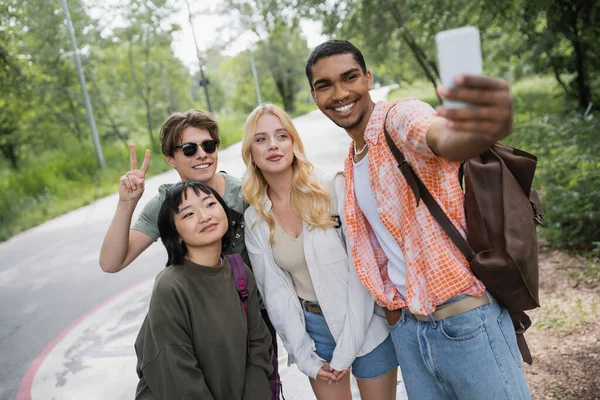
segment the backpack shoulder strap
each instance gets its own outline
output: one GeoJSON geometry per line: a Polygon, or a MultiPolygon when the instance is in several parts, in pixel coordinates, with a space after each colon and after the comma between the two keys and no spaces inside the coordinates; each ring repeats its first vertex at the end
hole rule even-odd
{"type": "Polygon", "coordinates": [[[384,120],[383,129],[387,144],[392,154],[398,163],[398,167],[414,194],[416,200],[417,208],[421,198],[429,211],[451,240],[455,246],[459,249],[470,264],[475,256],[473,249],[463,237],[433,197],[417,174],[414,171],[400,150],[395,144],[388,132],[386,126],[388,113],[384,120]]]}
{"type": "Polygon", "coordinates": [[[247,288],[247,274],[245,265],[242,258],[239,254],[230,254],[225,256],[229,261],[231,265],[232,269],[232,274],[237,291],[243,306],[244,312],[246,316],[246,330],[247,348],[248,352],[250,348],[250,344],[248,330],[247,305],[247,302],[249,295],[247,288]]]}
{"type": "Polygon", "coordinates": [[[236,288],[237,291],[244,308],[244,311],[247,312],[247,302],[249,295],[247,288],[247,274],[245,265],[242,258],[239,254],[231,254],[226,256],[230,263],[232,268],[232,273],[236,288]]]}

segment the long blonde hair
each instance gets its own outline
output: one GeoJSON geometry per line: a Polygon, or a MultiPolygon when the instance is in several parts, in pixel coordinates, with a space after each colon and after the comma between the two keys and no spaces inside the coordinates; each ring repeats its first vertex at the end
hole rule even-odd
{"type": "Polygon", "coordinates": [[[268,185],[261,170],[253,162],[251,151],[251,145],[254,139],[258,119],[265,113],[269,113],[278,117],[284,128],[292,138],[294,158],[292,166],[294,171],[291,196],[293,211],[297,213],[308,226],[309,231],[315,228],[328,228],[334,225],[330,212],[330,205],[331,199],[326,189],[321,186],[313,173],[314,167],[306,158],[302,141],[289,116],[281,108],[269,103],[264,103],[253,110],[246,120],[242,145],[242,157],[247,167],[247,171],[243,179],[242,188],[243,195],[248,204],[254,207],[260,217],[267,221],[270,231],[270,243],[274,242],[275,219],[272,213],[266,211],[263,205],[263,201],[268,185]]]}

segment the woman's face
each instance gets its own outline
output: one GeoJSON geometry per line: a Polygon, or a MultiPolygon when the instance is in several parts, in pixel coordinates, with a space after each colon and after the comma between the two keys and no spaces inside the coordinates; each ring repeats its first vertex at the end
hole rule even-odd
{"type": "Polygon", "coordinates": [[[286,131],[278,117],[275,115],[267,112],[260,116],[257,122],[256,129],[250,150],[253,159],[257,167],[265,174],[275,174],[283,172],[292,167],[293,159],[294,161],[293,143],[291,135],[286,131]]]}
{"type": "Polygon", "coordinates": [[[228,222],[226,213],[222,206],[212,194],[207,194],[201,191],[197,194],[191,189],[187,189],[184,197],[174,218],[175,226],[180,237],[188,248],[200,247],[209,245],[221,240],[226,233],[228,228],[228,222]]]}

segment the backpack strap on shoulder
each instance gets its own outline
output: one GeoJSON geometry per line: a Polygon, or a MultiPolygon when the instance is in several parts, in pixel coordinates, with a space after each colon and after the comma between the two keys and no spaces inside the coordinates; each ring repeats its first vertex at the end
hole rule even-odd
{"type": "Polygon", "coordinates": [[[249,293],[247,289],[247,277],[246,268],[242,258],[239,254],[231,254],[226,256],[230,263],[232,268],[232,273],[236,288],[237,291],[244,308],[244,311],[247,312],[247,301],[249,297],[249,293]]]}
{"type": "Polygon", "coordinates": [[[398,163],[398,167],[412,190],[416,200],[417,208],[421,198],[432,215],[454,244],[461,252],[470,264],[475,256],[474,251],[439,205],[417,174],[414,171],[400,150],[395,144],[388,132],[386,126],[388,113],[384,119],[383,130],[387,144],[392,154],[398,163]]]}
{"type": "Polygon", "coordinates": [[[241,300],[246,318],[246,329],[247,347],[247,351],[249,351],[248,317],[247,316],[247,301],[249,297],[249,293],[247,289],[247,274],[245,265],[242,258],[239,254],[230,254],[225,256],[230,263],[232,268],[232,274],[236,289],[241,300]]]}

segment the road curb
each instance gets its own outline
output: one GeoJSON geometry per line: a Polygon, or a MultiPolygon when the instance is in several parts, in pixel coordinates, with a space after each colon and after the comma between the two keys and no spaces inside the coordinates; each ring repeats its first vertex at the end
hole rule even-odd
{"type": "Polygon", "coordinates": [[[59,334],[56,338],[51,341],[33,361],[22,379],[17,393],[16,400],[32,400],[32,390],[36,375],[41,366],[48,356],[61,341],[78,326],[86,320],[94,315],[98,311],[124,296],[134,291],[141,286],[147,284],[149,280],[154,279],[153,277],[144,280],[112,296],[85,313],[73,322],[59,334]]]}

